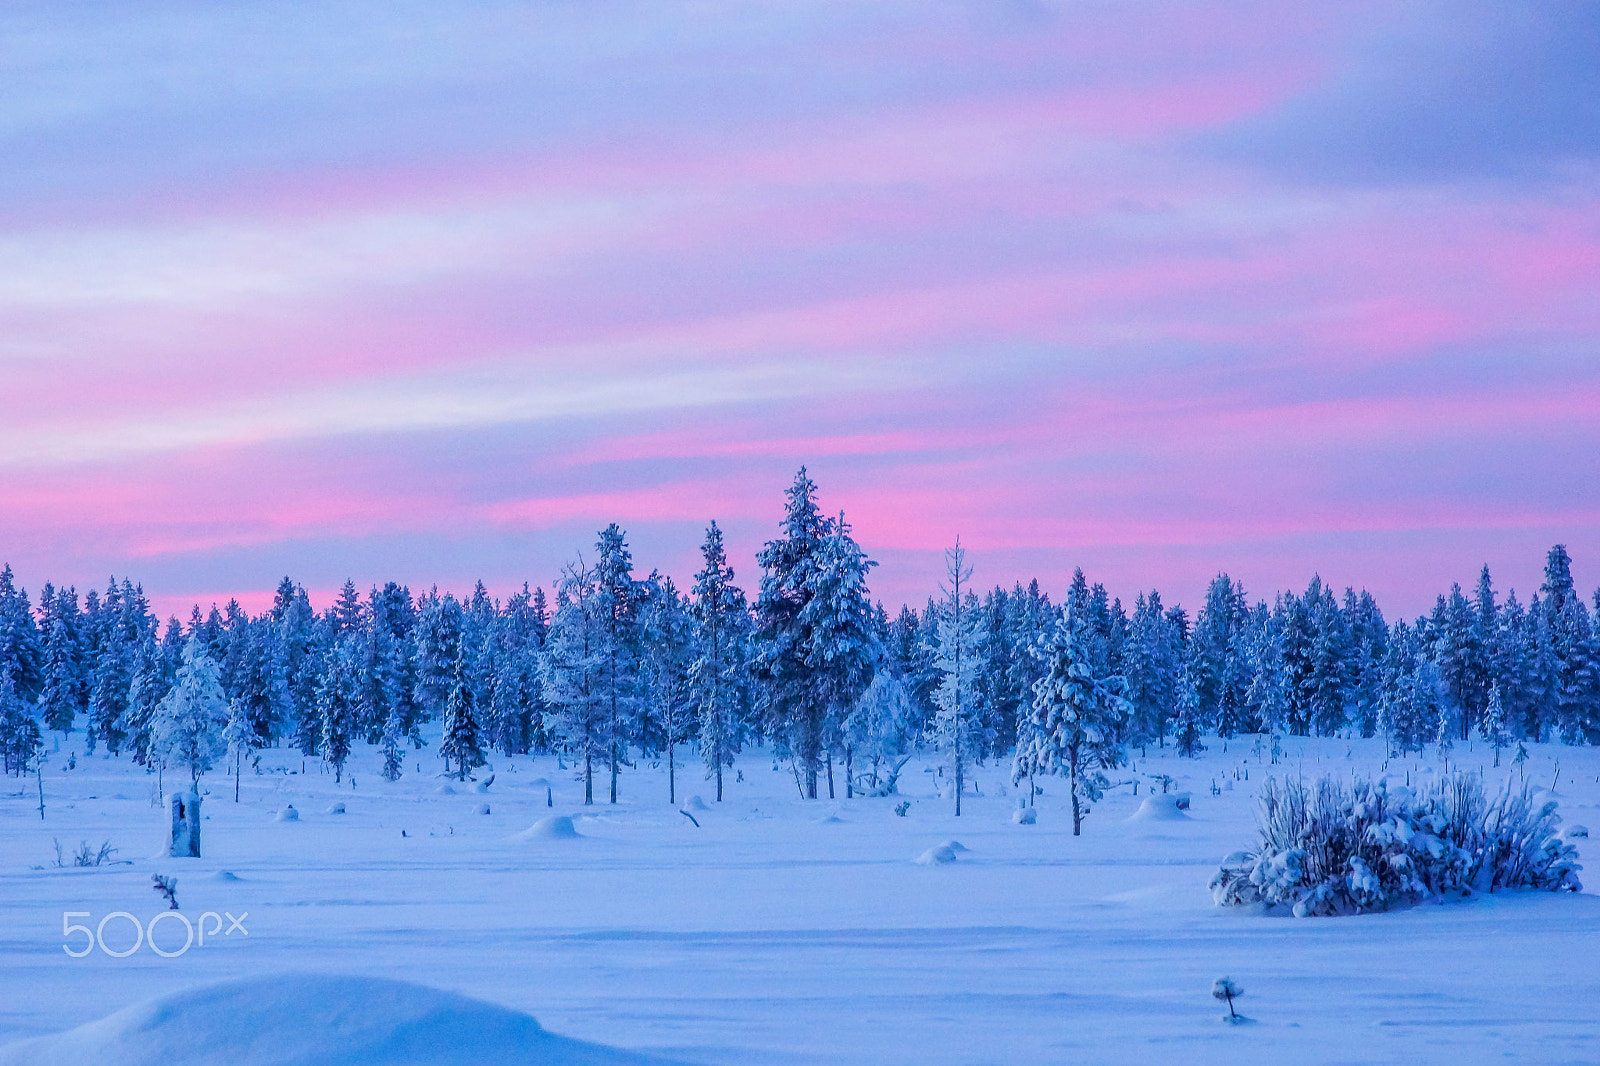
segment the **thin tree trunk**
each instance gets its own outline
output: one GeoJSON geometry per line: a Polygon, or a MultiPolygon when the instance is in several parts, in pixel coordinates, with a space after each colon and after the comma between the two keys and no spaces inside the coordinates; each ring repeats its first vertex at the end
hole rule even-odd
{"type": "Polygon", "coordinates": [[[716,784],[716,798],[719,803],[723,800],[723,782],[722,765],[719,752],[714,757],[716,784]]]}
{"type": "Polygon", "coordinates": [[[852,749],[847,748],[845,752],[846,785],[847,793],[847,799],[853,799],[853,753],[852,749]]]}
{"type": "Polygon", "coordinates": [[[584,773],[585,783],[585,805],[593,805],[592,772],[592,754],[586,750],[585,755],[585,769],[584,773]]]}
{"type": "Polygon", "coordinates": [[[610,751],[610,803],[617,803],[618,757],[616,745],[613,741],[610,751]]]}
{"type": "Polygon", "coordinates": [[[1081,829],[1082,812],[1078,788],[1078,760],[1075,751],[1069,761],[1069,784],[1071,793],[1074,837],[1080,835],[1081,829]]]}
{"type": "Polygon", "coordinates": [[[814,763],[808,762],[806,780],[806,798],[814,800],[818,798],[818,772],[814,763]]]}
{"type": "Polygon", "coordinates": [[[671,738],[671,734],[669,729],[668,740],[669,787],[669,804],[675,805],[675,782],[674,749],[671,738]]]}
{"type": "Polygon", "coordinates": [[[827,753],[826,762],[826,773],[828,785],[828,791],[830,800],[835,799],[833,767],[831,752],[827,753]]]}

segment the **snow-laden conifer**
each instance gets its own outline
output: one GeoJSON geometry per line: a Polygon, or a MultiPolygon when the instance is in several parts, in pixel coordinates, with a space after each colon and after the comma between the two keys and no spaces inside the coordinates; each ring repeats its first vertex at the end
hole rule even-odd
{"type": "Polygon", "coordinates": [[[448,767],[449,759],[457,762],[457,778],[465,781],[471,769],[486,764],[473,689],[468,674],[468,668],[464,655],[458,661],[453,681],[447,697],[440,752],[448,767]]]}
{"type": "Polygon", "coordinates": [[[958,537],[954,547],[946,550],[945,596],[938,627],[938,640],[934,660],[941,677],[935,692],[934,742],[949,761],[954,788],[954,814],[959,817],[967,772],[987,748],[991,733],[985,728],[984,695],[978,684],[985,654],[985,630],[976,598],[966,588],[972,574],[958,537]]]}
{"type": "Polygon", "coordinates": [[[918,722],[918,713],[902,680],[881,669],[858,700],[844,723],[844,740],[849,794],[859,791],[871,797],[896,794],[899,773],[914,743],[918,722]]]}
{"type": "Polygon", "coordinates": [[[226,751],[225,731],[229,721],[228,702],[219,683],[219,666],[209,653],[203,637],[195,635],[186,643],[173,686],[157,707],[151,722],[152,751],[170,764],[188,768],[194,782],[226,751]]]}
{"type": "Polygon", "coordinates": [[[544,695],[552,713],[552,736],[571,757],[582,760],[586,804],[593,804],[593,770],[596,759],[605,760],[611,750],[608,707],[604,682],[605,664],[602,658],[603,630],[610,620],[610,601],[598,591],[593,571],[579,562],[567,565],[557,589],[556,607],[546,639],[539,669],[544,695]]]}
{"type": "Polygon", "coordinates": [[[1086,633],[1087,626],[1069,602],[1058,615],[1057,624],[1042,652],[1049,670],[1036,684],[1026,740],[1018,743],[1012,780],[1016,783],[1033,774],[1061,774],[1068,778],[1073,809],[1074,835],[1080,835],[1082,821],[1109,783],[1103,771],[1121,766],[1124,758],[1122,735],[1132,708],[1123,694],[1126,681],[1119,676],[1095,676],[1086,633]]]}
{"type": "Polygon", "coordinates": [[[714,520],[710,523],[702,549],[704,567],[696,573],[693,591],[694,647],[695,657],[688,670],[689,698],[699,718],[698,741],[708,777],[715,780],[717,801],[723,800],[725,768],[731,766],[741,746],[750,700],[749,650],[750,620],[744,593],[734,582],[734,571],[728,566],[721,531],[714,520]]]}

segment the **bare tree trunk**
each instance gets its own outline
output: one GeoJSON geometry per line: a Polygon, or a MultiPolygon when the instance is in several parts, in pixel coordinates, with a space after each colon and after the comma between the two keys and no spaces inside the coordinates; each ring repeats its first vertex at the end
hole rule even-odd
{"type": "Polygon", "coordinates": [[[610,770],[611,774],[610,785],[610,802],[614,805],[617,801],[618,754],[616,745],[614,741],[610,750],[610,770]]]}
{"type": "Polygon", "coordinates": [[[675,805],[675,782],[674,749],[670,729],[668,735],[669,790],[669,804],[675,805]]]}
{"type": "Polygon", "coordinates": [[[1073,830],[1074,836],[1080,835],[1083,815],[1078,788],[1079,768],[1078,752],[1074,749],[1070,754],[1068,762],[1069,774],[1069,784],[1071,793],[1073,820],[1073,830]]]}
{"type": "Polygon", "coordinates": [[[834,786],[833,766],[831,752],[827,753],[826,762],[826,774],[828,786],[828,792],[830,800],[835,799],[834,786]]]}
{"type": "Polygon", "coordinates": [[[958,818],[961,814],[961,803],[963,788],[963,762],[958,751],[955,761],[955,787],[956,791],[955,804],[955,814],[958,818]]]}
{"type": "Polygon", "coordinates": [[[593,805],[593,794],[592,753],[586,750],[585,753],[585,767],[584,771],[585,789],[585,805],[593,805]]]}
{"type": "Polygon", "coordinates": [[[847,799],[853,798],[853,750],[846,747],[845,754],[846,783],[847,799]]]}
{"type": "Polygon", "coordinates": [[[723,781],[722,766],[719,752],[714,756],[716,784],[716,798],[719,803],[723,800],[723,781]]]}
{"type": "Polygon", "coordinates": [[[814,763],[808,762],[807,766],[806,783],[806,798],[814,800],[818,798],[818,773],[817,768],[814,763]]]}

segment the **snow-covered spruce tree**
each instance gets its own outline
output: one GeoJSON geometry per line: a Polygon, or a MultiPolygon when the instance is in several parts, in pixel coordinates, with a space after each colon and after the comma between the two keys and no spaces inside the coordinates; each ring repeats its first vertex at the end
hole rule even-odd
{"type": "Polygon", "coordinates": [[[610,603],[597,589],[593,571],[579,562],[567,565],[557,589],[557,602],[540,661],[540,677],[546,702],[551,709],[553,738],[573,757],[582,760],[586,804],[593,804],[593,767],[596,759],[606,759],[611,748],[605,688],[603,683],[604,665],[600,655],[603,627],[608,624],[610,603]]]}
{"type": "Polygon", "coordinates": [[[754,673],[759,683],[759,706],[778,754],[794,757],[805,773],[805,795],[816,799],[818,775],[825,741],[827,704],[819,698],[817,671],[813,664],[812,641],[804,612],[811,598],[812,576],[823,541],[831,532],[831,522],[821,514],[814,500],[816,487],[802,466],[786,495],[788,502],[780,536],[765,545],[756,558],[763,571],[755,611],[756,621],[754,673]]]}
{"type": "Polygon", "coordinates": [[[43,753],[42,735],[31,705],[20,696],[12,680],[10,664],[0,664],[0,750],[3,754],[4,769],[20,776],[27,774],[33,761],[43,753]]]}
{"type": "Polygon", "coordinates": [[[485,764],[481,730],[478,722],[473,691],[468,674],[468,667],[464,656],[458,660],[453,682],[447,697],[440,752],[448,767],[449,759],[457,760],[457,779],[465,781],[471,769],[485,764]]]}
{"type": "Polygon", "coordinates": [[[879,670],[846,719],[843,730],[847,772],[847,796],[859,791],[868,796],[886,796],[897,793],[898,775],[906,760],[918,727],[918,714],[904,683],[886,670],[879,670]]]}
{"type": "Polygon", "coordinates": [[[226,756],[235,777],[235,803],[240,801],[240,779],[243,761],[257,746],[259,739],[254,729],[247,704],[240,698],[235,697],[228,705],[228,721],[223,734],[226,756]]]}
{"type": "Polygon", "coordinates": [[[1194,758],[1207,747],[1202,743],[1203,727],[1202,694],[1188,663],[1180,665],[1176,686],[1177,694],[1176,711],[1173,724],[1173,733],[1176,748],[1183,757],[1194,758]]]}
{"type": "Polygon", "coordinates": [[[1494,753],[1494,765],[1497,769],[1500,765],[1500,753],[1510,740],[1506,730],[1504,709],[1498,684],[1493,682],[1490,687],[1486,708],[1479,724],[1481,734],[1492,746],[1494,753]]]}
{"type": "Polygon", "coordinates": [[[1175,703],[1175,687],[1178,659],[1178,641],[1171,622],[1165,616],[1159,592],[1152,590],[1147,596],[1141,593],[1136,600],[1129,640],[1124,659],[1128,684],[1128,697],[1133,708],[1130,720],[1129,742],[1142,746],[1152,739],[1164,748],[1168,720],[1175,703]]]}
{"type": "Polygon", "coordinates": [[[620,766],[627,764],[629,744],[639,725],[640,703],[639,583],[632,577],[632,559],[622,530],[614,522],[598,533],[594,581],[603,612],[596,651],[600,666],[599,682],[605,703],[608,765],[610,773],[610,803],[617,803],[620,766]]]}
{"type": "Polygon", "coordinates": [[[44,675],[38,702],[42,719],[47,728],[66,733],[71,731],[79,714],[86,710],[87,672],[83,658],[77,595],[74,589],[53,590],[48,584],[41,596],[41,630],[43,635],[44,675]]]}
{"type": "Polygon", "coordinates": [[[96,662],[90,696],[88,729],[94,738],[105,743],[107,750],[114,755],[119,754],[126,736],[119,724],[127,708],[131,676],[125,658],[127,648],[119,632],[112,628],[106,634],[96,662]]]}
{"type": "Polygon", "coordinates": [[[762,711],[778,752],[792,756],[804,773],[803,795],[817,799],[819,777],[838,740],[843,717],[869,683],[881,647],[864,577],[874,563],[866,558],[844,524],[821,516],[814,500],[815,486],[802,466],[791,489],[781,537],[767,543],[757,557],[764,570],[755,612],[757,624],[755,670],[762,711]]]}
{"type": "Polygon", "coordinates": [[[647,726],[644,732],[653,747],[666,749],[670,804],[676,804],[676,747],[690,738],[698,721],[690,697],[688,673],[693,655],[693,625],[689,610],[670,578],[653,572],[642,584],[639,614],[643,719],[647,726]]]}
{"type": "Polygon", "coordinates": [[[266,621],[258,620],[248,624],[245,633],[241,635],[242,652],[234,680],[234,697],[239,701],[253,737],[251,747],[258,748],[271,744],[292,717],[293,707],[285,669],[285,657],[279,629],[266,621]]]}
{"type": "Polygon", "coordinates": [[[1124,758],[1122,735],[1132,709],[1124,694],[1126,680],[1119,676],[1094,676],[1084,622],[1076,618],[1070,602],[1060,613],[1055,628],[1043,650],[1049,672],[1035,684],[1033,705],[1025,745],[1018,745],[1012,780],[1017,783],[1035,773],[1059,773],[1068,777],[1072,799],[1074,835],[1080,835],[1082,821],[1109,783],[1103,771],[1121,766],[1124,758]]]}
{"type": "Polygon", "coordinates": [[[219,681],[219,666],[209,653],[203,636],[192,635],[184,648],[173,686],[157,707],[151,722],[151,751],[171,764],[189,768],[193,783],[226,751],[225,731],[229,722],[228,703],[219,681]]]}
{"type": "Polygon", "coordinates": [[[11,567],[7,563],[0,571],[0,672],[9,674],[16,695],[30,706],[36,702],[43,683],[44,654],[26,590],[16,587],[11,567]]]}
{"type": "Polygon", "coordinates": [[[702,548],[704,568],[696,574],[693,592],[694,647],[695,657],[688,670],[689,699],[699,718],[698,741],[708,778],[715,779],[717,801],[723,800],[723,774],[740,749],[750,700],[749,671],[750,618],[743,591],[734,583],[734,571],[728,567],[720,529],[711,521],[702,548]]]}
{"type": "Polygon", "coordinates": [[[810,636],[809,660],[813,668],[814,695],[822,709],[823,735],[829,797],[834,799],[833,754],[841,749],[844,718],[868,686],[883,652],[875,613],[865,581],[868,570],[876,564],[868,559],[850,535],[851,529],[841,511],[822,544],[808,583],[810,598],[800,617],[810,636]]]}
{"type": "Polygon", "coordinates": [[[958,537],[954,547],[946,550],[945,596],[939,622],[935,664],[941,675],[935,695],[934,741],[949,761],[955,790],[954,813],[959,817],[967,770],[987,749],[989,736],[985,729],[981,692],[977,683],[983,664],[985,631],[977,600],[965,587],[972,575],[958,537]]]}
{"type": "Polygon", "coordinates": [[[449,592],[441,597],[435,591],[421,601],[414,633],[414,671],[413,692],[420,722],[442,718],[461,652],[464,614],[460,603],[449,592]]]}
{"type": "Polygon", "coordinates": [[[359,632],[348,632],[337,640],[325,660],[325,671],[318,688],[316,705],[320,722],[320,754],[335,769],[336,783],[342,781],[342,771],[358,727],[357,689],[359,681],[358,657],[361,641],[359,632]]]}

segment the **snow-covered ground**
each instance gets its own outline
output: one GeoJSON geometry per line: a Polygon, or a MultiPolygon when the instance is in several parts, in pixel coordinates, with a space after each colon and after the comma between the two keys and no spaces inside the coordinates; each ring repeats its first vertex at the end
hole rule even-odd
{"type": "MultiPolygon", "coordinates": [[[[1041,780],[1037,825],[1017,824],[1005,766],[981,767],[958,820],[923,763],[907,766],[901,798],[836,801],[800,801],[789,768],[749,752],[725,802],[702,811],[687,798],[712,794],[694,766],[679,773],[681,803],[700,825],[666,803],[666,768],[645,763],[622,776],[622,804],[582,807],[582,786],[552,758],[495,758],[489,790],[439,778],[433,753],[413,754],[399,783],[382,782],[375,752],[360,747],[342,784],[290,750],[268,750],[234,802],[232,777],[207,775],[202,859],[163,858],[169,812],[152,801],[156,781],[126,759],[82,756],[66,771],[71,742],[48,758],[42,823],[33,779],[0,782],[0,1043],[59,1032],[203,983],[246,982],[142,1007],[45,1049],[132,1042],[185,1003],[215,1041],[254,1025],[324,1038],[327,1024],[305,1005],[310,973],[398,979],[510,1008],[439,1036],[495,1062],[492,1033],[518,1033],[528,1014],[550,1033],[691,1063],[1396,1062],[1600,1063],[1600,870],[1592,861],[1583,895],[1500,895],[1380,915],[1299,920],[1228,913],[1214,907],[1206,885],[1224,854],[1253,843],[1253,792],[1266,774],[1375,773],[1383,762],[1377,742],[1288,739],[1277,767],[1245,737],[1189,761],[1151,750],[1098,807],[1074,839],[1063,781],[1041,780]],[[244,914],[243,928],[166,959],[145,946],[126,957],[69,957],[84,935],[63,936],[63,912],[92,927],[117,910],[147,922],[165,906],[151,887],[152,873],[175,875],[183,915],[244,914]],[[1193,797],[1186,815],[1132,817],[1161,773],[1193,797]],[[107,840],[129,864],[58,870],[53,838],[68,852],[107,840]],[[1211,985],[1226,973],[1246,990],[1237,1007],[1254,1025],[1222,1026],[1211,985]],[[915,861],[953,840],[955,862],[915,861]]],[[[1537,745],[1522,773],[1559,794],[1566,822],[1600,827],[1600,751],[1537,745]]],[[[395,1018],[452,1014],[421,991],[357,980],[326,986],[354,1002],[397,1003],[395,1018]]],[[[1482,745],[1455,750],[1458,765],[1501,777],[1482,745]]],[[[1389,763],[1392,776],[1436,774],[1432,755],[1389,763]]],[[[103,930],[113,951],[133,944],[132,922],[116,917],[103,930]]],[[[156,943],[171,953],[184,943],[180,922],[159,924],[156,943]]],[[[525,1061],[589,1061],[546,1050],[525,1061]]]]}

